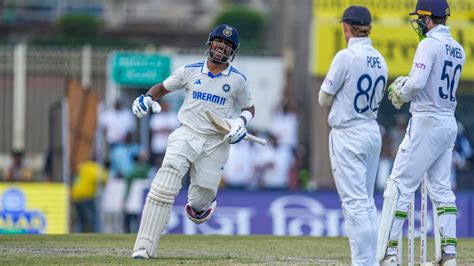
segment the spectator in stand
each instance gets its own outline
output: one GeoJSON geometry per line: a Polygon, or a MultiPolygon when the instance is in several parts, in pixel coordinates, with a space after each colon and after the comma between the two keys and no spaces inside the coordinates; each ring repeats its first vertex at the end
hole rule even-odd
{"type": "Polygon", "coordinates": [[[261,188],[268,189],[287,189],[289,181],[289,173],[294,161],[293,154],[285,147],[279,145],[278,140],[274,135],[270,134],[268,138],[269,142],[266,146],[262,148],[257,158],[254,157],[256,162],[256,178],[258,179],[258,183],[261,188]]]}
{"type": "Polygon", "coordinates": [[[110,154],[111,168],[112,176],[122,178],[127,176],[134,167],[135,163],[135,157],[139,155],[140,151],[140,145],[133,141],[132,133],[128,133],[125,138],[125,141],[122,143],[118,143],[111,149],[110,154]]]}
{"type": "Polygon", "coordinates": [[[161,162],[163,160],[167,145],[168,141],[168,136],[180,125],[177,119],[177,114],[171,110],[169,104],[165,101],[160,102],[162,109],[160,113],[153,114],[150,121],[151,139],[151,163],[161,162]]]}
{"type": "Polygon", "coordinates": [[[457,183],[457,175],[458,171],[467,169],[467,161],[472,157],[473,153],[472,146],[466,134],[465,129],[462,123],[458,121],[457,123],[458,129],[458,133],[455,141],[453,153],[451,173],[451,185],[453,190],[456,189],[457,183]]]}
{"type": "Polygon", "coordinates": [[[116,100],[115,104],[113,109],[105,110],[99,118],[99,123],[101,127],[105,130],[106,140],[109,149],[116,145],[125,141],[127,134],[133,132],[136,128],[136,120],[132,113],[128,108],[124,108],[120,100],[116,100]]]}
{"type": "Polygon", "coordinates": [[[106,168],[103,168],[100,164],[92,160],[88,160],[81,163],[77,168],[77,173],[74,179],[71,196],[72,197],[72,201],[76,211],[78,222],[75,231],[80,232],[95,232],[97,227],[96,220],[97,222],[96,208],[95,201],[97,192],[100,186],[106,182],[108,175],[107,171],[108,163],[106,163],[106,168]]]}
{"type": "Polygon", "coordinates": [[[270,129],[271,133],[277,137],[280,146],[285,147],[292,151],[296,149],[298,142],[298,122],[297,115],[295,111],[295,105],[292,101],[288,101],[284,103],[282,109],[277,111],[273,118],[270,129]]]}
{"type": "Polygon", "coordinates": [[[248,141],[244,141],[236,145],[231,146],[229,157],[227,162],[224,167],[223,181],[226,188],[237,189],[250,189],[253,181],[254,174],[255,148],[255,143],[248,141]]]}
{"type": "MultiPolygon", "coordinates": [[[[142,152],[134,157],[135,163],[133,167],[125,177],[126,185],[124,200],[124,207],[125,205],[124,214],[124,229],[125,233],[135,233],[138,231],[139,223],[139,217],[141,213],[143,202],[139,200],[138,205],[141,207],[139,209],[131,208],[126,208],[129,206],[134,206],[138,204],[136,202],[129,202],[137,199],[136,195],[130,195],[136,191],[131,191],[133,186],[134,186],[134,182],[141,180],[147,180],[149,175],[150,167],[147,154],[142,152]]],[[[144,199],[143,198],[143,190],[139,190],[142,192],[138,199],[144,199]]]]}
{"type": "Polygon", "coordinates": [[[14,181],[12,182],[21,181],[32,181],[32,175],[33,171],[24,160],[24,150],[12,150],[11,155],[11,161],[9,165],[3,170],[3,175],[4,181],[14,181]]]}

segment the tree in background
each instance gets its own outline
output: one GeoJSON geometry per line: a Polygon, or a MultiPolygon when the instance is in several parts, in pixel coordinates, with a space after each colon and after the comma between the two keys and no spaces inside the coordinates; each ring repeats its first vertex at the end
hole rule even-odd
{"type": "Polygon", "coordinates": [[[76,14],[68,14],[61,17],[58,22],[58,31],[59,35],[63,37],[78,38],[88,40],[92,39],[97,39],[102,31],[103,25],[96,17],[90,15],[78,13],[76,14]]]}
{"type": "Polygon", "coordinates": [[[100,19],[92,15],[81,13],[70,13],[62,16],[57,21],[55,34],[52,36],[42,35],[32,40],[34,44],[59,45],[65,45],[78,46],[88,44],[96,46],[108,46],[130,48],[136,48],[144,45],[143,43],[134,39],[115,36],[111,38],[106,35],[104,31],[104,24],[100,19]]]}
{"type": "Polygon", "coordinates": [[[239,32],[240,37],[241,41],[241,49],[250,50],[259,49],[263,49],[265,45],[263,41],[265,24],[265,19],[263,15],[258,11],[248,7],[242,6],[233,6],[220,13],[214,22],[214,26],[221,24],[228,24],[236,27],[239,32]]]}

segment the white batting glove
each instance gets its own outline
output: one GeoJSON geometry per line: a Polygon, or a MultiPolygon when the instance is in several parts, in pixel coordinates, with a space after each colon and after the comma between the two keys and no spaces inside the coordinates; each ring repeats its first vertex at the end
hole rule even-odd
{"type": "Polygon", "coordinates": [[[400,96],[401,94],[401,90],[406,81],[407,81],[408,77],[404,76],[401,76],[396,78],[394,82],[388,87],[388,98],[394,106],[396,109],[400,109],[405,103],[401,98],[400,96]]]}
{"type": "Polygon", "coordinates": [[[246,128],[245,127],[244,122],[242,118],[238,118],[234,119],[225,119],[225,120],[230,126],[231,127],[229,133],[224,136],[224,140],[228,141],[230,144],[234,144],[239,142],[246,136],[247,132],[246,128]]]}
{"type": "Polygon", "coordinates": [[[153,100],[151,96],[147,95],[148,96],[141,95],[135,99],[132,105],[132,110],[135,115],[139,118],[141,118],[147,114],[151,108],[154,113],[158,113],[161,112],[161,107],[158,102],[154,101],[153,100]]]}

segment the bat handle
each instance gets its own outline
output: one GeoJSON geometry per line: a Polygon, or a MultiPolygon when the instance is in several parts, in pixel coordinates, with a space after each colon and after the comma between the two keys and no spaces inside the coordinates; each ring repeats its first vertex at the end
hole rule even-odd
{"type": "Polygon", "coordinates": [[[266,140],[247,133],[246,137],[244,138],[247,140],[252,141],[258,143],[262,145],[266,145],[267,143],[267,141],[266,140]]]}

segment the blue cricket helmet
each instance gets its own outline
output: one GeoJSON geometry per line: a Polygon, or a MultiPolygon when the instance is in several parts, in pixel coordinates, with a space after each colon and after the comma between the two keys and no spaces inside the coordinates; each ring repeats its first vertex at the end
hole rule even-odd
{"type": "Polygon", "coordinates": [[[219,38],[227,40],[232,43],[233,47],[232,47],[236,52],[240,45],[239,38],[239,34],[236,28],[230,25],[224,24],[220,24],[222,25],[219,25],[211,31],[208,38],[208,42],[209,42],[216,38],[219,38]]]}
{"type": "Polygon", "coordinates": [[[445,17],[450,16],[450,8],[448,3],[447,0],[418,0],[416,6],[415,11],[411,12],[410,15],[420,15],[441,17],[445,17]]]}
{"type": "Polygon", "coordinates": [[[214,28],[209,35],[206,45],[206,50],[205,52],[208,56],[211,59],[215,62],[222,63],[227,63],[232,62],[238,50],[240,45],[239,40],[239,34],[236,28],[232,26],[226,24],[222,24],[214,28]],[[221,48],[212,47],[212,41],[215,39],[219,39],[229,42],[230,46],[226,44],[222,43],[218,45],[221,48]]]}

